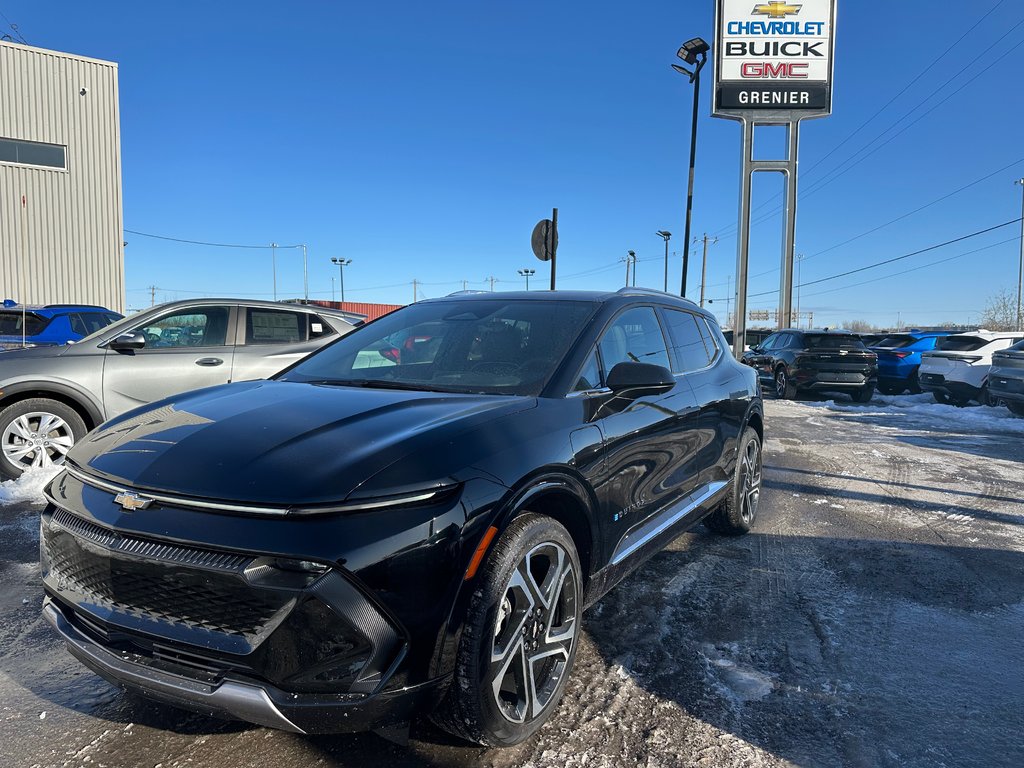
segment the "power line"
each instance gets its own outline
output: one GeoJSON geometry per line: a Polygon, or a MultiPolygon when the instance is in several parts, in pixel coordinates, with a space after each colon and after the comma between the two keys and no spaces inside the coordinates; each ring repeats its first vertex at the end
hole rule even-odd
{"type": "MultiPolygon", "coordinates": [[[[846,271],[808,282],[801,283],[801,287],[809,286],[852,275],[939,249],[956,243],[965,241],[1021,222],[1022,218],[1018,218],[934,245],[905,254],[846,271]]],[[[747,299],[776,294],[777,291],[767,291],[747,295],[747,299]]],[[[726,301],[728,297],[721,297],[712,301],[726,301]]]]}
{"type": "Polygon", "coordinates": [[[0,17],[2,17],[10,29],[15,33],[18,42],[29,46],[28,42],[21,33],[18,25],[10,21],[10,19],[0,10],[0,17]]]}
{"type": "Polygon", "coordinates": [[[209,242],[179,238],[127,229],[123,229],[125,233],[156,239],[187,244],[214,247],[245,249],[264,249],[268,250],[275,248],[293,249],[302,247],[302,244],[288,245],[268,245],[236,244],[209,242]]]}
{"type": "MultiPolygon", "coordinates": [[[[880,225],[852,237],[846,240],[805,257],[812,258],[837,249],[876,232],[948,199],[1010,169],[1024,161],[1024,156],[1004,166],[935,199],[930,202],[880,225]]],[[[776,267],[762,272],[750,275],[750,279],[771,275],[778,272],[780,268],[776,267]]],[[[709,287],[719,287],[727,284],[726,280],[709,285],[709,287]]]]}

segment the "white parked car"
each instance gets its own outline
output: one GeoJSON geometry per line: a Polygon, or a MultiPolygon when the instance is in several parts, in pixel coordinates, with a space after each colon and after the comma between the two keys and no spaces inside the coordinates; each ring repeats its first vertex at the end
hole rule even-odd
{"type": "Polygon", "coordinates": [[[921,389],[932,393],[937,402],[965,405],[973,399],[984,405],[989,405],[988,379],[994,352],[1005,349],[1024,339],[1024,332],[991,332],[983,329],[975,332],[939,338],[935,351],[923,353],[919,374],[921,389]]]}

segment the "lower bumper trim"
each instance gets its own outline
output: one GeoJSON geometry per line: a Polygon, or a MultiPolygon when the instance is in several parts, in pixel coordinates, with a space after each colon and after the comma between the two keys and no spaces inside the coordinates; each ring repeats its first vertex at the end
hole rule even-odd
{"type": "Polygon", "coordinates": [[[113,654],[102,649],[71,624],[51,602],[47,601],[43,608],[43,616],[61,635],[73,655],[102,676],[119,683],[153,694],[158,698],[197,706],[207,711],[221,712],[234,718],[282,730],[303,734],[307,733],[286,717],[276,706],[264,688],[230,681],[211,686],[149,669],[143,674],[136,665],[122,660],[113,654]]]}

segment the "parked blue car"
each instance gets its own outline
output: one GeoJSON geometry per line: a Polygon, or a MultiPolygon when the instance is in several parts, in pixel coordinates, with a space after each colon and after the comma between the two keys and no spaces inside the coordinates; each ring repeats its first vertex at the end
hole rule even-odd
{"type": "Polygon", "coordinates": [[[885,394],[900,394],[908,390],[913,393],[921,393],[918,378],[918,371],[922,361],[921,356],[923,352],[935,350],[937,339],[951,335],[952,331],[911,331],[902,333],[889,335],[870,348],[877,354],[879,375],[878,390],[885,394]]]}
{"type": "Polygon", "coordinates": [[[23,346],[50,346],[61,345],[81,339],[124,317],[119,314],[103,307],[90,305],[58,304],[41,306],[27,305],[23,307],[11,300],[5,300],[0,311],[0,349],[19,348],[23,346]]]}

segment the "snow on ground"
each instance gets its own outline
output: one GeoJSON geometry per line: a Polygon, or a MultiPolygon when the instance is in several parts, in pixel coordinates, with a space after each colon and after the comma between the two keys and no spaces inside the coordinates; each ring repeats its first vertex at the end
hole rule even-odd
{"type": "Polygon", "coordinates": [[[851,413],[866,418],[876,417],[881,420],[889,420],[893,417],[901,417],[902,426],[943,431],[983,432],[992,431],[1024,435],[1024,418],[1017,417],[1004,407],[960,407],[936,403],[930,394],[889,396],[877,394],[869,404],[856,404],[849,400],[805,401],[776,401],[775,405],[790,411],[787,415],[804,417],[806,407],[822,409],[839,413],[851,413]]]}
{"type": "Polygon", "coordinates": [[[20,504],[44,504],[43,488],[60,470],[59,466],[49,468],[40,468],[28,470],[18,480],[0,482],[0,506],[20,504]]]}

